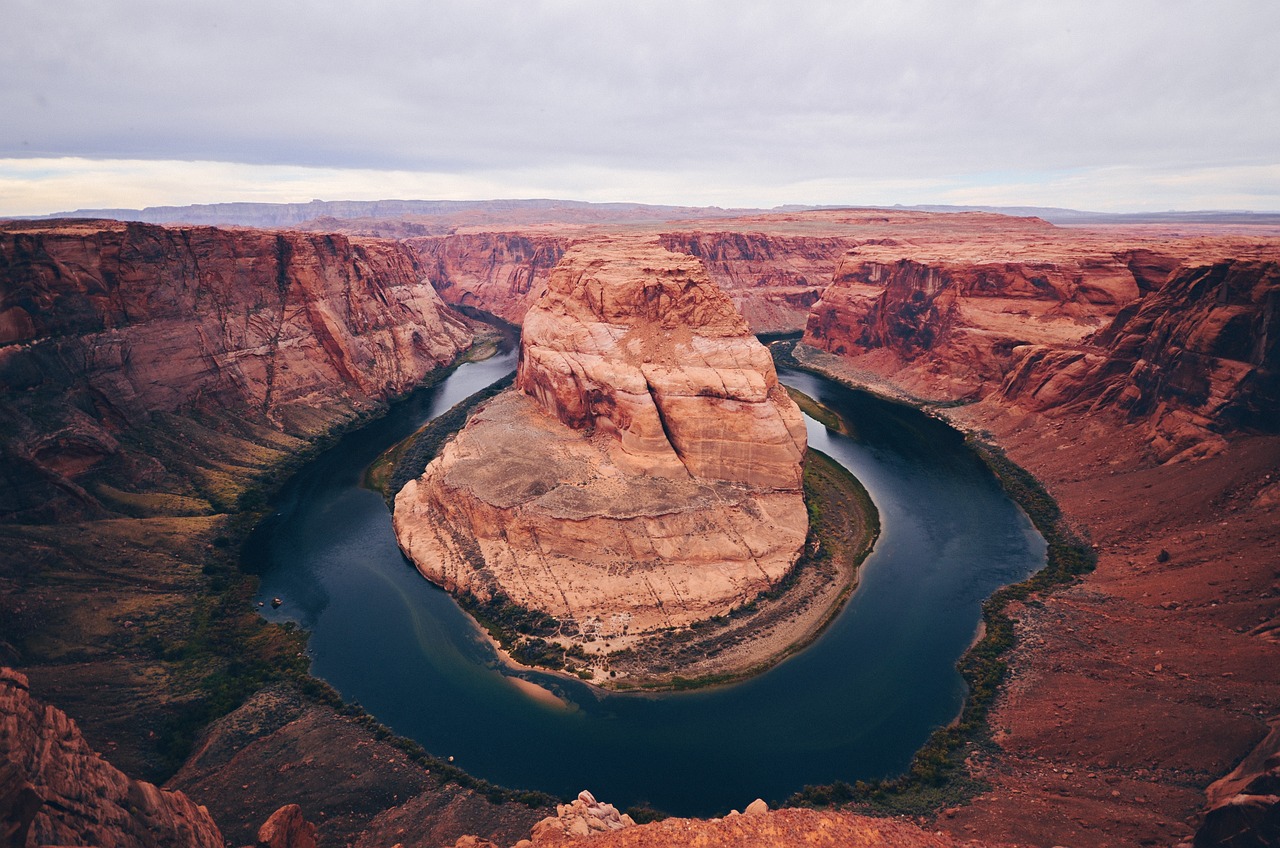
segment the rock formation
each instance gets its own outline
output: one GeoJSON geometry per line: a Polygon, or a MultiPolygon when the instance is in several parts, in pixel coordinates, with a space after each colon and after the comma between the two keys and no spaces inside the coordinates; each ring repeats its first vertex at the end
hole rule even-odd
{"type": "Polygon", "coordinates": [[[1024,407],[1041,411],[1117,412],[1127,420],[1143,422],[1156,455],[1163,459],[1200,455],[1223,448],[1222,432],[1280,432],[1280,262],[1226,261],[1212,265],[1181,268],[1161,289],[1121,312],[1111,324],[1082,344],[1057,346],[1030,344],[1013,349],[1014,364],[999,390],[1002,397],[1024,407]]]}
{"type": "Polygon", "coordinates": [[[913,363],[912,379],[922,394],[950,399],[971,395],[1000,380],[1011,367],[1014,347],[1030,344],[1061,346],[1079,342],[1140,296],[1139,285],[1123,255],[1055,256],[1052,261],[1040,255],[1020,256],[1021,251],[993,259],[985,251],[934,253],[917,251],[901,245],[867,245],[848,253],[808,318],[805,343],[844,357],[876,352],[898,363],[913,363]]]}
{"type": "Polygon", "coordinates": [[[530,234],[515,232],[463,233],[440,237],[410,239],[405,243],[417,253],[431,283],[445,301],[451,304],[478,308],[514,324],[522,323],[525,313],[542,292],[551,271],[572,241],[571,236],[552,234],[530,234]]]}
{"type": "Polygon", "coordinates": [[[523,606],[542,610],[589,633],[632,636],[721,614],[778,581],[794,564],[808,528],[799,475],[806,442],[802,417],[778,383],[769,355],[696,260],[638,241],[608,241],[571,247],[551,276],[548,289],[526,317],[517,391],[502,395],[475,413],[464,430],[396,497],[395,526],[401,545],[425,576],[447,588],[485,598],[503,594],[523,606]]]}
{"type": "Polygon", "coordinates": [[[586,837],[594,834],[615,831],[637,826],[629,814],[621,813],[611,804],[598,802],[591,792],[583,789],[571,803],[558,805],[555,816],[546,817],[535,825],[531,834],[533,841],[544,841],[564,836],[573,837],[586,837]]]}
{"type": "Polygon", "coordinates": [[[4,224],[0,233],[0,369],[3,472],[0,476],[0,515],[49,510],[51,503],[74,503],[91,515],[99,505],[83,478],[98,469],[116,465],[115,488],[162,474],[147,450],[131,450],[130,431],[149,427],[157,415],[203,408],[219,420],[234,416],[294,435],[311,435],[410,387],[470,342],[469,330],[438,298],[412,252],[394,243],[332,236],[81,221],[4,224]]]}
{"type": "MultiPolygon", "coordinates": [[[[670,251],[690,255],[702,261],[712,281],[728,295],[754,332],[785,332],[802,330],[810,308],[830,280],[839,258],[858,240],[836,235],[805,236],[700,229],[662,233],[660,243],[670,251]]],[[[475,307],[518,325],[542,292],[553,268],[570,245],[599,235],[582,228],[557,228],[544,231],[502,232],[462,232],[430,237],[410,238],[404,242],[416,252],[431,282],[445,301],[453,305],[475,307]]]]}
{"type": "Polygon", "coordinates": [[[299,804],[286,804],[273,813],[259,829],[257,836],[257,848],[317,848],[317,827],[305,819],[299,804]]]}
{"type": "Polygon", "coordinates": [[[1195,848],[1262,848],[1280,843],[1280,717],[1271,721],[1270,733],[1232,772],[1214,783],[1207,790],[1209,804],[1203,821],[1195,837],[1195,848]]]}
{"type": "Polygon", "coordinates": [[[354,845],[358,848],[386,848],[399,842],[408,845],[448,845],[463,834],[479,834],[509,846],[554,808],[492,799],[450,780],[441,764],[416,759],[369,723],[310,701],[293,687],[277,685],[263,689],[203,732],[189,760],[167,785],[206,801],[230,845],[252,844],[266,836],[300,839],[308,832],[307,821],[315,824],[321,845],[354,845]],[[290,803],[298,805],[305,817],[289,812],[290,803]]]}
{"type": "Polygon", "coordinates": [[[550,826],[535,830],[529,843],[517,843],[516,848],[685,848],[690,845],[708,848],[773,848],[777,846],[808,846],[812,848],[958,848],[962,845],[977,846],[974,842],[962,842],[949,836],[924,830],[909,820],[865,817],[842,812],[801,809],[785,809],[750,815],[730,815],[723,818],[706,820],[676,818],[615,830],[596,830],[585,836],[550,826]]]}
{"type": "Polygon", "coordinates": [[[799,331],[805,326],[809,310],[827,285],[842,255],[857,243],[856,239],[834,235],[806,235],[772,234],[761,231],[750,232],[693,230],[663,233],[660,241],[670,251],[690,254],[703,262],[712,280],[729,296],[755,333],[799,331]]]}
{"type": "Polygon", "coordinates": [[[1083,238],[1077,242],[1011,244],[999,249],[983,244],[920,247],[906,244],[864,244],[849,252],[809,317],[804,342],[893,381],[917,397],[948,401],[996,396],[1005,404],[1035,411],[1114,411],[1130,422],[1144,420],[1154,452],[1163,459],[1221,449],[1220,432],[1273,431],[1280,402],[1280,357],[1274,302],[1280,287],[1274,253],[1267,245],[1234,245],[1244,259],[1222,259],[1224,246],[1173,241],[1133,249],[1083,238]]]}
{"type": "Polygon", "coordinates": [[[223,848],[223,837],[205,807],[198,806],[182,793],[162,790],[147,782],[131,780],[97,755],[84,740],[74,722],[58,709],[40,704],[31,699],[26,678],[12,669],[0,668],[0,762],[9,764],[0,768],[0,810],[9,814],[0,819],[7,845],[109,845],[121,848],[147,848],[172,845],[223,848]]]}

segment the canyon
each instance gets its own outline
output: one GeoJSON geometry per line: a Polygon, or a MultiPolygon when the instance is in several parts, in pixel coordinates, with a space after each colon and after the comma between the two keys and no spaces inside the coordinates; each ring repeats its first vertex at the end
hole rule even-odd
{"type": "MultiPolygon", "coordinates": [[[[844,811],[777,810],[758,816],[649,824],[592,840],[656,845],[876,832],[882,844],[1174,844],[1193,835],[1212,784],[1240,765],[1243,770],[1213,791],[1214,822],[1240,808],[1267,822],[1268,721],[1280,713],[1275,674],[1280,616],[1280,438],[1277,434],[1278,234],[1274,229],[1193,224],[1055,227],[1042,220],[980,213],[932,214],[899,210],[820,210],[640,224],[646,238],[700,261],[758,332],[805,331],[795,358],[844,381],[918,405],[998,447],[1042,481],[1099,558],[1096,570],[1067,587],[1017,604],[1008,679],[988,722],[992,738],[967,763],[979,785],[969,802],[939,808],[915,823],[866,821],[844,811]]],[[[298,799],[326,845],[378,832],[412,845],[414,810],[453,823],[420,837],[442,845],[468,832],[511,844],[551,811],[547,798],[525,804],[444,778],[443,765],[403,757],[372,728],[277,673],[301,664],[299,640],[256,619],[234,562],[232,525],[306,444],[377,409],[451,360],[479,330],[444,304],[470,305],[524,324],[559,264],[581,243],[618,233],[619,226],[578,222],[471,226],[407,239],[331,234],[60,221],[0,225],[0,373],[5,440],[0,487],[0,660],[24,674],[30,692],[73,715],[88,744],[130,774],[167,781],[207,807],[233,842],[247,844],[274,809],[298,799]],[[233,690],[221,690],[240,644],[272,658],[233,690]],[[379,790],[342,796],[334,788],[354,773],[379,790]],[[187,767],[192,722],[207,733],[187,767]]],[[[573,421],[584,406],[554,402],[573,421]]],[[[529,371],[524,386],[551,388],[529,371]]]]}

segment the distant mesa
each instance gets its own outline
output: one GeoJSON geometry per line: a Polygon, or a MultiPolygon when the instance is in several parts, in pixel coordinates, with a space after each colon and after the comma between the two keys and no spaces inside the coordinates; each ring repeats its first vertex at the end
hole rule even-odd
{"type": "Polygon", "coordinates": [[[499,595],[560,619],[568,643],[602,637],[619,641],[723,614],[779,581],[797,561],[808,527],[800,474],[807,443],[802,415],[778,382],[770,356],[696,258],[669,252],[652,241],[611,239],[578,244],[567,251],[525,320],[517,387],[483,406],[431,464],[396,496],[394,520],[399,543],[423,575],[452,591],[486,599],[499,595]]]}

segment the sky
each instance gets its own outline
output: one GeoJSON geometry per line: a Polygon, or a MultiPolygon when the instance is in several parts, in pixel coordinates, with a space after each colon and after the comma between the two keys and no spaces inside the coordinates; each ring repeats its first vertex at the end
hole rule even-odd
{"type": "Polygon", "coordinates": [[[1280,212],[1280,3],[1273,0],[1107,0],[918,0],[769,2],[706,0],[420,0],[363,2],[0,0],[0,215],[245,200],[546,198],[717,206],[949,204],[1058,206],[1096,211],[1239,209],[1280,212]]]}

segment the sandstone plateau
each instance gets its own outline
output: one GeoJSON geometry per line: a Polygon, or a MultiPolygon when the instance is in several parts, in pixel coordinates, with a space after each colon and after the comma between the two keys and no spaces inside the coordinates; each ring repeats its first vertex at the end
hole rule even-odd
{"type": "Polygon", "coordinates": [[[521,605],[547,612],[583,633],[632,637],[724,613],[780,580],[796,561],[808,527],[800,480],[806,439],[802,416],[777,381],[771,358],[698,261],[641,240],[611,240],[576,245],[566,252],[526,318],[516,390],[483,406],[417,481],[411,481],[396,497],[394,523],[402,547],[424,575],[449,589],[486,598],[501,593],[521,605]]]}

